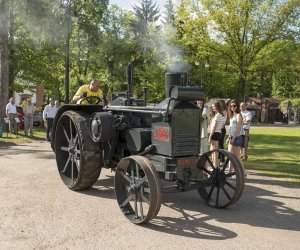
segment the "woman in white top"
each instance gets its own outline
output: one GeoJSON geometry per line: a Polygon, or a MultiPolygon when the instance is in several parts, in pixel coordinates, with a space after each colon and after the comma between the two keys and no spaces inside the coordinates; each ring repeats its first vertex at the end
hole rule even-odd
{"type": "MultiPolygon", "coordinates": [[[[243,130],[242,125],[242,121],[243,119],[241,114],[240,113],[238,102],[234,99],[229,102],[229,104],[228,115],[230,119],[229,133],[229,137],[227,140],[228,147],[228,151],[235,155],[239,160],[240,158],[240,148],[242,144],[242,135],[241,137],[243,130]]],[[[232,166],[231,165],[228,172],[232,172],[232,166]]]]}
{"type": "MultiPolygon", "coordinates": [[[[222,137],[221,129],[222,129],[226,121],[221,109],[221,105],[220,102],[216,101],[217,102],[213,102],[212,106],[211,117],[212,117],[211,124],[211,130],[210,135],[208,141],[210,144],[210,150],[214,150],[219,148],[219,142],[222,137]]],[[[214,152],[212,155],[213,164],[216,168],[217,167],[218,161],[218,153],[214,152]]]]}

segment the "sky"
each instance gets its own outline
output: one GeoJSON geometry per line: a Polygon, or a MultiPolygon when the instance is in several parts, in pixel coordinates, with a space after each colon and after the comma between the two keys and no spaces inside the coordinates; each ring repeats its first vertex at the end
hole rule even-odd
{"type": "MultiPolygon", "coordinates": [[[[130,7],[134,4],[137,4],[141,1],[139,0],[109,0],[110,5],[111,4],[115,4],[124,9],[133,9],[130,7]]],[[[156,2],[159,6],[162,11],[164,5],[166,4],[167,0],[154,0],[154,2],[156,2]]]]}

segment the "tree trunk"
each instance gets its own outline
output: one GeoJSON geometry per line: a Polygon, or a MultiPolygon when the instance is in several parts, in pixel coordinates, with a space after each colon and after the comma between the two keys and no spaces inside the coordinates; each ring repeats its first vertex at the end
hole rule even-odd
{"type": "Polygon", "coordinates": [[[9,24],[10,25],[9,30],[9,35],[10,33],[9,40],[9,86],[13,86],[15,75],[15,58],[15,46],[14,42],[15,36],[14,15],[14,1],[12,0],[10,0],[9,15],[10,19],[9,24]]]}
{"type": "Polygon", "coordinates": [[[8,96],[9,76],[9,54],[8,50],[9,48],[8,44],[9,38],[9,0],[4,0],[0,1],[0,113],[1,123],[3,122],[3,118],[6,117],[5,110],[6,105],[8,100],[8,96]]]}
{"type": "Polygon", "coordinates": [[[239,77],[238,85],[237,87],[236,98],[238,102],[242,101],[246,101],[244,100],[245,98],[245,90],[246,78],[246,74],[244,69],[240,68],[239,77]]]}

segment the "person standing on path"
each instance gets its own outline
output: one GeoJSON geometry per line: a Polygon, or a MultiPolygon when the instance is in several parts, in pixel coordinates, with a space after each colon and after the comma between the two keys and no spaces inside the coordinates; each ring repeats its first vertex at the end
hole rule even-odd
{"type": "Polygon", "coordinates": [[[26,137],[28,134],[28,129],[30,134],[31,138],[33,135],[33,116],[35,112],[34,105],[33,107],[31,98],[28,98],[26,103],[23,108],[24,118],[24,132],[26,137]]]}
{"type": "MultiPolygon", "coordinates": [[[[240,161],[240,150],[242,143],[242,136],[241,136],[243,132],[242,123],[242,116],[240,113],[239,106],[237,100],[233,99],[229,102],[228,113],[228,115],[230,119],[229,132],[229,136],[226,142],[228,145],[228,151],[235,155],[240,161]]],[[[233,168],[230,163],[229,169],[229,173],[233,171],[233,168]]]]}
{"type": "Polygon", "coordinates": [[[46,135],[47,141],[51,142],[51,136],[53,123],[57,110],[57,106],[56,108],[55,103],[53,99],[51,98],[50,97],[50,101],[49,105],[46,106],[43,112],[43,117],[44,123],[47,128],[46,135]]]}
{"type": "Polygon", "coordinates": [[[55,100],[55,105],[58,110],[60,106],[60,104],[58,100],[57,100],[55,100]]]}
{"type": "Polygon", "coordinates": [[[12,96],[9,100],[9,102],[6,106],[6,115],[9,119],[9,132],[12,133],[17,134],[17,123],[15,119],[16,117],[17,119],[17,109],[14,98],[12,96]]]}
{"type": "Polygon", "coordinates": [[[248,149],[249,135],[250,125],[252,118],[252,114],[251,112],[247,110],[247,106],[245,102],[241,102],[240,107],[241,113],[243,120],[242,119],[243,130],[242,139],[243,137],[243,142],[241,148],[241,158],[244,162],[245,161],[248,159],[248,149]]]}
{"type": "MultiPolygon", "coordinates": [[[[225,123],[226,122],[225,117],[221,109],[221,105],[220,102],[216,101],[214,103],[213,101],[211,108],[212,108],[211,113],[211,128],[210,135],[208,141],[210,144],[210,150],[215,150],[219,148],[219,141],[221,140],[222,136],[221,130],[225,123]]],[[[214,167],[217,168],[218,166],[218,152],[213,152],[212,155],[212,159],[214,167]]]]}
{"type": "Polygon", "coordinates": [[[197,101],[197,106],[201,109],[203,109],[202,112],[200,119],[200,125],[201,129],[200,134],[200,148],[199,152],[201,155],[207,152],[208,150],[208,126],[209,110],[208,106],[204,104],[204,100],[202,99],[201,99],[197,101]]]}

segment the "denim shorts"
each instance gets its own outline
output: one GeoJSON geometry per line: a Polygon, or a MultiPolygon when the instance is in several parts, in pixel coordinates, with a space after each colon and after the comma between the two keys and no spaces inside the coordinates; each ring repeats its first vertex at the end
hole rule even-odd
{"type": "MultiPolygon", "coordinates": [[[[243,141],[242,136],[237,136],[234,141],[232,145],[235,146],[240,147],[242,145],[243,141]]],[[[232,139],[231,135],[230,138],[229,136],[230,140],[232,139]]]]}

